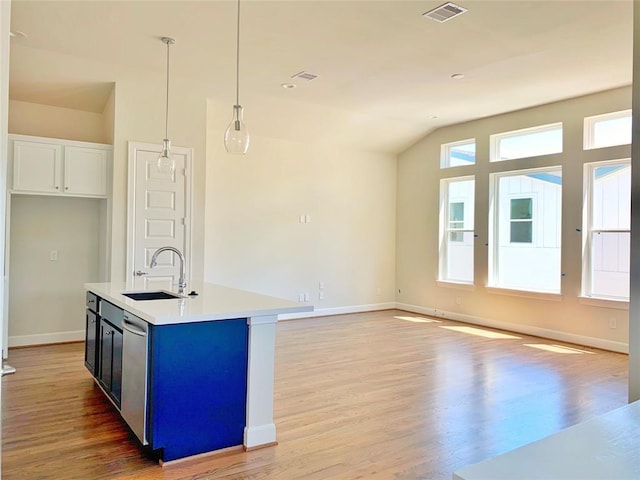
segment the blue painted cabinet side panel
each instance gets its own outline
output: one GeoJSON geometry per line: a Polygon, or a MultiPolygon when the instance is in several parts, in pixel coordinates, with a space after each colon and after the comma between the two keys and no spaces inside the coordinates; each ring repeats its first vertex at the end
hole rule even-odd
{"type": "Polygon", "coordinates": [[[231,446],[242,445],[246,419],[247,370],[248,354],[248,327],[246,318],[175,325],[153,326],[150,333],[150,407],[149,411],[151,448],[155,449],[164,448],[163,459],[167,461],[231,446]]]}

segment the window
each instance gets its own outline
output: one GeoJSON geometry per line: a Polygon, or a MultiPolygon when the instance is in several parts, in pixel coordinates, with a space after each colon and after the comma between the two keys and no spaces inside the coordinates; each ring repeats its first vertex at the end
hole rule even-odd
{"type": "Polygon", "coordinates": [[[562,175],[561,167],[546,168],[491,174],[490,235],[490,257],[489,286],[501,288],[541,292],[560,293],[561,217],[562,175]]]}
{"type": "Polygon", "coordinates": [[[533,221],[532,212],[533,198],[529,197],[525,198],[519,198],[511,199],[510,204],[510,243],[532,243],[533,221]]]}
{"type": "Polygon", "coordinates": [[[469,165],[475,164],[475,138],[441,145],[441,168],[445,168],[469,165]]]}
{"type": "Polygon", "coordinates": [[[619,145],[630,144],[632,132],[631,125],[632,119],[631,114],[631,110],[627,110],[589,117],[584,118],[584,149],[592,149],[619,145]]]}
{"type": "Polygon", "coordinates": [[[617,300],[628,300],[629,294],[631,179],[631,167],[629,159],[616,161],[600,162],[585,165],[585,195],[583,235],[583,296],[617,300]]]}
{"type": "Polygon", "coordinates": [[[558,153],[563,152],[562,135],[562,123],[551,124],[492,135],[490,136],[491,152],[491,161],[502,161],[558,153]]]}
{"type": "Polygon", "coordinates": [[[464,202],[450,202],[449,205],[449,237],[450,241],[455,242],[463,242],[463,232],[458,231],[464,229],[464,202]]]}
{"type": "Polygon", "coordinates": [[[440,237],[439,260],[439,280],[461,283],[473,283],[474,207],[475,182],[473,177],[462,177],[441,180],[440,191],[440,237]]]}

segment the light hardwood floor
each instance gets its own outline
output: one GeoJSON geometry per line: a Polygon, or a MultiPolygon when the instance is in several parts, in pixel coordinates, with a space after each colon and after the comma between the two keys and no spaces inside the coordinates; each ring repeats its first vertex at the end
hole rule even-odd
{"type": "Polygon", "coordinates": [[[423,316],[397,311],[378,312],[282,322],[278,325],[276,352],[275,413],[279,445],[250,452],[241,451],[161,467],[143,456],[114,409],[105,399],[83,366],[83,343],[10,350],[9,359],[19,372],[2,379],[2,480],[59,479],[164,479],[168,480],[241,479],[313,480],[328,479],[450,479],[453,470],[533,441],[589,418],[627,403],[627,355],[571,346],[589,353],[558,353],[530,347],[525,344],[556,345],[560,342],[513,334],[517,338],[488,338],[440,327],[469,327],[455,322],[429,323],[423,316]]]}

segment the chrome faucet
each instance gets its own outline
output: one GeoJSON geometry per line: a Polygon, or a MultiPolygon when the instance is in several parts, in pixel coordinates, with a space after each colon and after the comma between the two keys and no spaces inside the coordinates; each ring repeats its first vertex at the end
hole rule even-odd
{"type": "Polygon", "coordinates": [[[180,274],[178,282],[178,294],[184,294],[186,286],[185,275],[185,260],[184,256],[181,251],[174,247],[170,246],[166,246],[160,248],[153,253],[150,264],[150,268],[156,267],[157,263],[157,259],[158,255],[164,251],[170,251],[175,253],[179,257],[180,263],[180,274]]]}

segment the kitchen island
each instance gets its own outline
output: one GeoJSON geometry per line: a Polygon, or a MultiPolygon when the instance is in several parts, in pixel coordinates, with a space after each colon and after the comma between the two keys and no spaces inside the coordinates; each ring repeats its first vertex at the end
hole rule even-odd
{"type": "Polygon", "coordinates": [[[143,446],[163,462],[237,446],[251,449],[276,444],[276,429],[273,419],[273,393],[275,330],[278,314],[312,311],[313,307],[281,299],[207,283],[191,284],[188,289],[195,295],[181,295],[169,290],[157,295],[169,297],[164,299],[136,300],[127,296],[139,297],[150,294],[139,283],[86,283],[87,301],[85,364],[143,446]]]}

